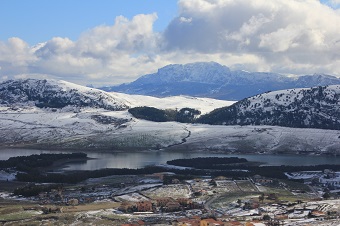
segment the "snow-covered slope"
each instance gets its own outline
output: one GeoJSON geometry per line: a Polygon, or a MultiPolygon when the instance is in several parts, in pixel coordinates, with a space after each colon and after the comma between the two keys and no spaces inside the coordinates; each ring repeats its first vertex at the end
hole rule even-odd
{"type": "Polygon", "coordinates": [[[340,130],[311,129],[307,128],[293,128],[274,126],[227,126],[194,124],[187,127],[191,134],[186,143],[182,144],[181,148],[185,150],[205,150],[226,151],[230,153],[234,152],[243,153],[265,153],[288,154],[321,154],[340,155],[340,130]]]}
{"type": "Polygon", "coordinates": [[[110,148],[144,148],[161,147],[180,143],[187,134],[185,126],[178,123],[168,123],[160,124],[134,119],[126,109],[137,106],[151,106],[163,109],[180,109],[184,107],[196,108],[202,112],[206,113],[216,108],[229,105],[234,102],[223,101],[204,98],[178,97],[158,98],[143,96],[133,96],[117,93],[107,93],[103,91],[80,86],[63,81],[27,79],[23,80],[8,81],[0,84],[0,145],[7,146],[23,146],[53,148],[110,148]]]}
{"type": "Polygon", "coordinates": [[[27,80],[10,80],[0,84],[0,104],[3,106],[31,106],[55,108],[63,108],[67,106],[82,107],[97,107],[112,110],[123,110],[128,108],[128,106],[117,98],[101,90],[94,89],[81,86],[71,83],[63,81],[49,80],[25,79],[27,80]]]}
{"type": "Polygon", "coordinates": [[[272,90],[279,90],[291,88],[306,88],[323,85],[331,85],[340,84],[340,79],[336,77],[328,75],[320,74],[309,75],[297,77],[281,75],[276,73],[254,72],[249,72],[241,70],[232,71],[227,67],[214,62],[199,62],[182,65],[178,64],[169,65],[161,68],[155,73],[142,76],[135,81],[128,84],[123,84],[118,86],[106,87],[100,88],[107,91],[114,91],[132,94],[137,94],[161,97],[180,95],[185,95],[201,97],[207,97],[226,100],[240,100],[244,98],[272,90]]]}
{"type": "Polygon", "coordinates": [[[215,110],[209,114],[202,116],[199,122],[211,124],[238,125],[276,125],[290,127],[340,129],[340,85],[334,85],[332,86],[322,86],[306,89],[294,89],[279,91],[265,93],[248,98],[238,102],[231,106],[215,110]]]}
{"type": "Polygon", "coordinates": [[[221,107],[232,105],[235,101],[226,101],[207,98],[198,98],[186,96],[175,96],[164,98],[157,98],[149,96],[133,95],[111,92],[111,93],[96,89],[78,85],[64,81],[48,80],[27,79],[25,80],[10,80],[0,84],[0,106],[19,108],[20,107],[32,107],[62,109],[68,108],[68,109],[85,107],[100,108],[108,110],[125,110],[129,108],[141,106],[148,106],[163,109],[179,109],[187,107],[199,110],[204,114],[221,107]]]}
{"type": "Polygon", "coordinates": [[[340,130],[307,129],[281,127],[273,126],[231,126],[192,124],[184,124],[176,122],[167,122],[161,123],[135,119],[126,111],[110,111],[102,109],[82,108],[79,113],[58,111],[52,112],[37,108],[12,110],[2,108],[0,115],[0,147],[13,147],[36,148],[64,150],[64,149],[77,150],[107,150],[111,151],[128,150],[170,149],[188,151],[192,150],[199,151],[224,151],[228,153],[289,153],[320,154],[340,154],[340,130]]]}

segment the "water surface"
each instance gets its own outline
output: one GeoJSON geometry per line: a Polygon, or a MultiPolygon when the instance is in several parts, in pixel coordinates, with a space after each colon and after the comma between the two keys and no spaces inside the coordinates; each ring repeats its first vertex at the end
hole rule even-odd
{"type": "MultiPolygon", "coordinates": [[[[340,164],[340,157],[328,156],[316,156],[294,155],[272,155],[268,154],[262,155],[253,155],[249,154],[245,155],[237,154],[227,154],[203,152],[191,152],[165,151],[145,151],[143,152],[114,152],[110,153],[104,152],[86,152],[90,158],[95,158],[85,162],[79,163],[70,163],[64,168],[67,170],[94,170],[104,168],[140,168],[148,165],[163,164],[170,160],[182,158],[209,157],[238,157],[245,158],[249,161],[263,162],[263,165],[290,165],[294,166],[305,165],[336,164],[340,164]]],[[[56,151],[21,149],[0,149],[0,160],[6,160],[11,157],[16,156],[25,156],[34,154],[49,153],[67,153],[69,152],[56,151]]]]}

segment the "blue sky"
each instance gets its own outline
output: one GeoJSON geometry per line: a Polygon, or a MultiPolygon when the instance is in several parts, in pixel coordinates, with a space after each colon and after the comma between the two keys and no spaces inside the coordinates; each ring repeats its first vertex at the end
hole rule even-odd
{"type": "Polygon", "coordinates": [[[92,84],[96,86],[116,84],[133,81],[141,75],[154,72],[158,69],[169,64],[182,64],[200,61],[214,61],[227,66],[234,70],[263,71],[297,75],[323,73],[340,76],[340,34],[340,0],[284,0],[239,0],[235,1],[223,0],[89,0],[0,0],[0,81],[15,78],[48,78],[61,79],[85,85],[92,84]]]}
{"type": "Polygon", "coordinates": [[[40,42],[44,42],[56,36],[64,37],[68,37],[73,40],[76,40],[82,32],[102,24],[113,24],[115,17],[121,15],[125,16],[129,19],[138,14],[146,14],[157,13],[158,19],[154,25],[155,31],[162,31],[172,19],[176,16],[177,10],[177,0],[167,0],[163,1],[157,0],[99,0],[101,1],[88,0],[1,0],[0,5],[0,40],[6,40],[12,37],[18,37],[33,45],[40,42]]]}

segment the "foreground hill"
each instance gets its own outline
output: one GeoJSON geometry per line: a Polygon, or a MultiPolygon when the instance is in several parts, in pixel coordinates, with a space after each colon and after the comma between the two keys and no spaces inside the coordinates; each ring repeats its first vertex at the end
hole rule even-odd
{"type": "Polygon", "coordinates": [[[67,106],[101,108],[109,110],[124,110],[128,108],[126,104],[113,96],[103,91],[85,87],[63,81],[49,80],[25,79],[27,80],[10,80],[0,84],[0,105],[7,106],[17,105],[26,106],[35,106],[41,108],[45,107],[52,108],[63,108],[67,106]]]}
{"type": "Polygon", "coordinates": [[[238,102],[231,106],[217,109],[212,112],[201,117],[197,122],[218,125],[271,125],[291,127],[308,128],[340,129],[340,85],[335,85],[331,86],[322,86],[306,89],[293,89],[266,93],[257,95],[238,102]]]}
{"type": "Polygon", "coordinates": [[[183,95],[202,97],[207,97],[225,100],[239,100],[262,93],[273,90],[278,90],[294,88],[306,88],[318,86],[333,85],[340,84],[340,79],[333,76],[321,74],[308,75],[297,77],[289,77],[275,73],[253,72],[242,71],[240,70],[233,71],[226,67],[214,62],[203,62],[201,63],[194,63],[182,65],[177,64],[168,66],[161,68],[155,73],[142,76],[135,81],[128,84],[123,84],[118,86],[106,87],[100,88],[106,91],[111,91],[160,97],[183,95]]]}

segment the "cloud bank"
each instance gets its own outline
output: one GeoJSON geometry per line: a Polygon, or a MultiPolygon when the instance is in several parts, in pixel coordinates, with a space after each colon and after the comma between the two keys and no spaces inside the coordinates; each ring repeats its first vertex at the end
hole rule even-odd
{"type": "MultiPolygon", "coordinates": [[[[78,40],[71,40],[66,37],[57,37],[35,46],[29,46],[24,40],[14,37],[4,42],[0,42],[0,79],[27,77],[43,78],[48,77],[67,80],[81,84],[92,84],[96,85],[115,84],[131,81],[143,74],[155,72],[158,68],[171,63],[186,63],[198,61],[215,61],[235,69],[241,69],[251,71],[268,71],[291,74],[327,73],[340,76],[340,34],[340,12],[315,0],[273,0],[269,1],[263,0],[250,1],[246,0],[178,0],[179,12],[163,32],[158,33],[153,30],[153,25],[157,18],[157,14],[137,15],[130,20],[122,16],[117,16],[112,26],[98,26],[81,34],[78,40]]],[[[333,0],[333,5],[339,2],[333,0]]]]}

